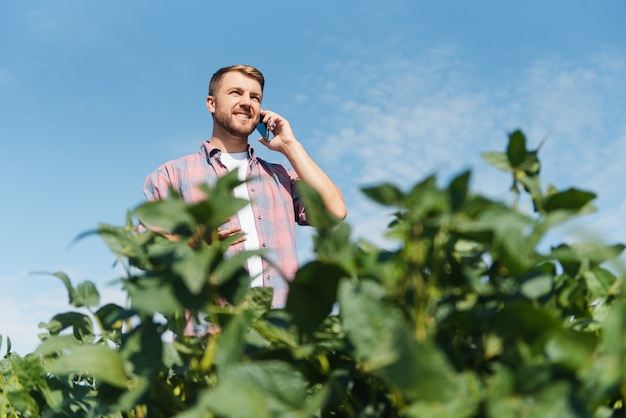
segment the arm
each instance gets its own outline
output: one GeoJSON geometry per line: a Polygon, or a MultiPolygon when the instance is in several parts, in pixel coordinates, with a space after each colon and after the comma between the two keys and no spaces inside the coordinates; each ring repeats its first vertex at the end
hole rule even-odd
{"type": "Polygon", "coordinates": [[[275,113],[267,111],[263,111],[263,120],[269,126],[273,126],[272,131],[274,136],[270,141],[260,138],[259,140],[263,145],[272,150],[280,152],[286,157],[300,178],[316,190],[322,198],[329,213],[334,216],[340,219],[344,219],[347,215],[347,211],[342,192],[309,155],[300,142],[296,139],[288,121],[279,115],[275,113]]]}

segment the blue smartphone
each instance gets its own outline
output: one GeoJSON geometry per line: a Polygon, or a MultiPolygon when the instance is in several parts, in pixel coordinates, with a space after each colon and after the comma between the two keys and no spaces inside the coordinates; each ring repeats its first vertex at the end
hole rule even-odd
{"type": "Polygon", "coordinates": [[[263,136],[266,141],[270,141],[270,131],[265,123],[261,122],[260,121],[257,125],[256,130],[263,136]]]}

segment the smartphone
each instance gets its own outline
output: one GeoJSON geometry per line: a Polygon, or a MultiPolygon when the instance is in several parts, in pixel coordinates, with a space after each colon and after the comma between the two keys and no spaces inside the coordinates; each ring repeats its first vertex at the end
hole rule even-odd
{"type": "Polygon", "coordinates": [[[257,125],[256,130],[263,136],[266,141],[270,141],[270,130],[265,123],[261,122],[260,121],[257,125]]]}

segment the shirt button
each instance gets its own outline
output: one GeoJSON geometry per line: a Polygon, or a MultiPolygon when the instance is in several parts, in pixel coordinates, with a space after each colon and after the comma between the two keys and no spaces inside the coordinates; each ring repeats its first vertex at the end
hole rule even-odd
{"type": "Polygon", "coordinates": [[[266,248],[266,243],[262,243],[262,247],[265,248],[266,248]]]}
{"type": "Polygon", "coordinates": [[[255,192],[255,188],[251,188],[251,190],[250,188],[251,192],[255,192]]]}

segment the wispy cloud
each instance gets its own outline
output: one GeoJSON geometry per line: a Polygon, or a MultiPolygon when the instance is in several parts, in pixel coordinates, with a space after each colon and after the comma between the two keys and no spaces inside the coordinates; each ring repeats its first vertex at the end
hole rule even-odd
{"type": "MultiPolygon", "coordinates": [[[[387,181],[407,186],[434,172],[447,177],[468,167],[475,170],[474,186],[481,192],[501,197],[507,194],[510,179],[481,161],[480,152],[505,150],[507,133],[520,127],[527,134],[529,149],[548,139],[539,154],[545,168],[542,178],[562,189],[573,185],[612,197],[600,200],[601,213],[624,205],[623,193],[619,193],[617,180],[625,175],[626,145],[624,141],[626,122],[620,114],[626,107],[625,56],[622,51],[600,54],[579,62],[569,62],[555,58],[538,60],[505,80],[490,80],[478,77],[450,49],[433,51],[412,61],[405,58],[376,67],[350,65],[334,66],[324,89],[329,112],[335,115],[326,133],[314,140],[323,143],[324,158],[332,159],[333,177],[340,179],[351,203],[350,220],[358,234],[371,237],[380,226],[388,223],[387,215],[364,202],[356,190],[362,185],[387,181]]],[[[626,220],[612,227],[626,235],[626,220]]]]}

